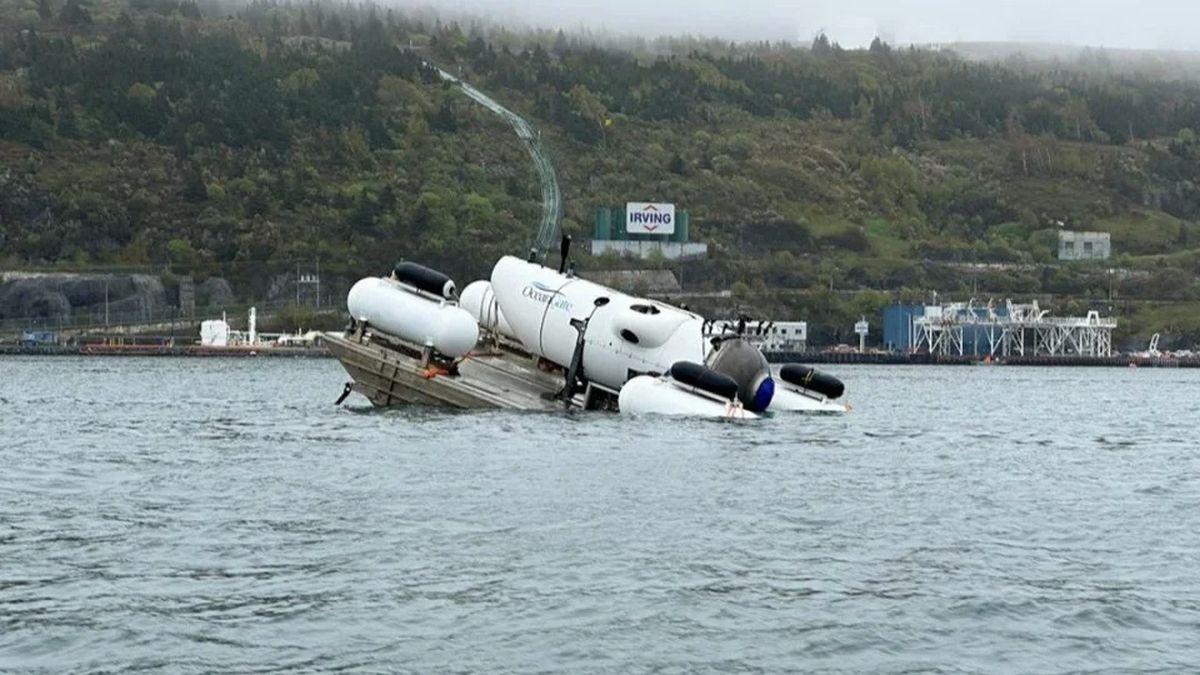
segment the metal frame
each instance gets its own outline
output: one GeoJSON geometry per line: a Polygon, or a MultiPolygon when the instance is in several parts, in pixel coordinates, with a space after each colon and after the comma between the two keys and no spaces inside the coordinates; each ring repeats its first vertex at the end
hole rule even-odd
{"type": "Polygon", "coordinates": [[[965,356],[964,331],[969,328],[986,342],[986,356],[1003,357],[1014,355],[1112,357],[1112,331],[1117,325],[1116,319],[1100,317],[1098,311],[1089,311],[1085,317],[1050,317],[1047,310],[1041,309],[1036,301],[1028,304],[1016,304],[1006,300],[1006,314],[998,314],[992,301],[985,306],[976,306],[973,298],[970,302],[927,307],[925,315],[913,318],[910,328],[910,343],[915,351],[942,355],[965,356]]]}

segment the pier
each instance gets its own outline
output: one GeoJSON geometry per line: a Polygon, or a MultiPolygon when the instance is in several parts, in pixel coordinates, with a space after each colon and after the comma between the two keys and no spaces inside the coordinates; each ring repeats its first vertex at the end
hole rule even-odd
{"type": "Polygon", "coordinates": [[[1156,357],[1129,355],[1097,356],[1062,355],[1016,355],[998,358],[981,357],[972,355],[913,353],[832,351],[828,352],[763,352],[768,361],[773,364],[794,363],[817,364],[904,365],[991,366],[1096,367],[1200,368],[1200,357],[1176,358],[1162,356],[1156,357]]]}
{"type": "Polygon", "coordinates": [[[333,356],[325,347],[296,347],[242,346],[214,347],[201,345],[84,343],[80,344],[47,344],[28,346],[13,344],[0,345],[0,356],[101,356],[186,357],[232,357],[237,358],[256,357],[279,358],[329,358],[333,356]]]}
{"type": "Polygon", "coordinates": [[[1018,357],[1051,357],[1112,358],[1112,332],[1117,326],[1116,319],[1100,317],[1098,312],[1090,311],[1084,317],[1052,317],[1035,302],[1020,305],[1009,301],[999,307],[990,302],[984,306],[977,306],[972,302],[925,307],[924,314],[912,318],[909,343],[915,351],[946,356],[1003,358],[1018,357]]]}

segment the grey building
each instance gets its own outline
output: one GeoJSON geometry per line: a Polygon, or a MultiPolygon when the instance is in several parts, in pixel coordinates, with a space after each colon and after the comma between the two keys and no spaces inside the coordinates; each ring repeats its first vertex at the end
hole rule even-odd
{"type": "Polygon", "coordinates": [[[1110,234],[1102,232],[1068,231],[1059,231],[1058,260],[1097,260],[1108,259],[1111,254],[1110,234]]]}

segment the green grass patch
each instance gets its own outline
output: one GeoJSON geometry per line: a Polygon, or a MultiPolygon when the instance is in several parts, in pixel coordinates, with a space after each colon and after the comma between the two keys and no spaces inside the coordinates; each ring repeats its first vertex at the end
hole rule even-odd
{"type": "Polygon", "coordinates": [[[1125,253],[1132,255],[1139,255],[1175,252],[1179,236],[1182,221],[1166,213],[1144,209],[1133,209],[1126,213],[1098,220],[1091,226],[1097,231],[1111,233],[1114,254],[1125,253]]]}
{"type": "Polygon", "coordinates": [[[876,256],[884,258],[902,258],[910,252],[910,245],[896,230],[894,226],[890,221],[880,218],[866,220],[865,228],[876,256]]]}

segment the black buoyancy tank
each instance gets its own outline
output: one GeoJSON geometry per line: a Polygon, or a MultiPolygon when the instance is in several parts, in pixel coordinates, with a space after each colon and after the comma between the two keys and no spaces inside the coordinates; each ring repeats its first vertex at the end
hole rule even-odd
{"type": "Polygon", "coordinates": [[[670,374],[673,379],[679,382],[731,400],[738,396],[738,385],[736,381],[728,376],[708,368],[700,364],[688,361],[680,361],[673,364],[670,370],[670,374]]]}
{"type": "Polygon", "coordinates": [[[780,372],[780,376],[784,381],[821,394],[831,399],[837,399],[843,395],[845,388],[843,383],[834,377],[802,364],[788,364],[783,366],[780,372]]]}
{"type": "Polygon", "coordinates": [[[393,269],[393,276],[397,281],[414,287],[422,291],[447,299],[456,299],[457,295],[456,287],[452,279],[443,273],[413,262],[397,262],[393,269]]]}

